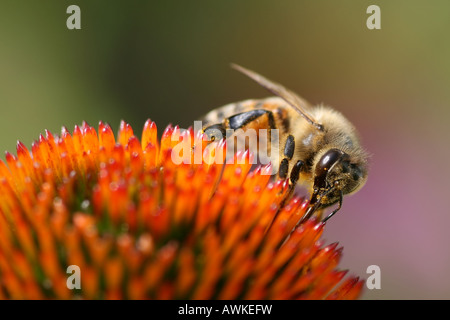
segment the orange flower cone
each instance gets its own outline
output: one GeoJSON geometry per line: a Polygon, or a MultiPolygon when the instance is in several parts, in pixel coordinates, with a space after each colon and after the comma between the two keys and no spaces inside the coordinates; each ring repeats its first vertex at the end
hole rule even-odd
{"type": "MultiPolygon", "coordinates": [[[[131,126],[122,121],[116,138],[108,124],[100,123],[97,131],[86,123],[76,127],[71,135],[64,127],[59,137],[47,131],[31,147],[31,151],[19,141],[17,145],[17,155],[6,153],[6,163],[0,160],[0,299],[317,299],[356,299],[360,294],[364,281],[352,277],[344,279],[347,273],[337,268],[343,250],[334,244],[324,246],[320,238],[325,224],[310,219],[295,229],[297,221],[304,215],[307,203],[295,197],[280,210],[280,203],[287,190],[287,181],[270,181],[270,166],[251,171],[250,155],[246,152],[237,154],[235,160],[247,160],[223,164],[175,164],[170,154],[179,139],[194,137],[192,129],[183,132],[177,127],[167,126],[159,142],[155,123],[147,120],[140,140],[135,136],[131,126]],[[68,266],[79,266],[81,288],[70,289],[68,285],[68,266]]],[[[184,160],[193,160],[195,152],[181,155],[184,160]]],[[[217,150],[225,150],[225,144],[221,141],[216,144],[217,150]]],[[[194,147],[204,150],[206,142],[194,147]]]]}

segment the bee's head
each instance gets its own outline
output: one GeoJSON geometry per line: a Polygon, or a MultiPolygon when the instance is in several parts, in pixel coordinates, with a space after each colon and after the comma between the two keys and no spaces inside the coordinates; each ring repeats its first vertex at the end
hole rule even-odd
{"type": "Polygon", "coordinates": [[[313,175],[314,179],[313,190],[310,202],[310,211],[314,211],[320,208],[324,208],[339,202],[341,205],[343,195],[353,193],[360,189],[365,183],[367,179],[367,172],[366,157],[361,153],[350,154],[336,148],[326,150],[317,156],[313,168],[313,175]]]}

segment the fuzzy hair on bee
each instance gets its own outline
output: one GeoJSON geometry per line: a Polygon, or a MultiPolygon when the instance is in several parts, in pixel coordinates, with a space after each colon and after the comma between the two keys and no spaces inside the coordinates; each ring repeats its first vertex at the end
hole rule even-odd
{"type": "Polygon", "coordinates": [[[361,145],[359,136],[354,126],[343,114],[330,107],[322,105],[314,106],[293,92],[255,72],[232,63],[232,67],[255,81],[276,96],[263,99],[252,99],[229,104],[214,110],[205,115],[202,120],[203,126],[203,131],[211,140],[215,139],[214,132],[218,132],[225,138],[227,130],[236,130],[241,133],[253,129],[258,133],[260,129],[271,130],[278,129],[280,145],[276,156],[271,159],[277,159],[279,163],[271,163],[278,166],[277,175],[282,179],[289,179],[290,188],[285,200],[290,197],[298,183],[305,185],[310,192],[309,206],[304,217],[300,220],[299,224],[313,215],[321,217],[323,209],[338,203],[337,208],[321,221],[326,221],[341,208],[344,195],[355,193],[366,184],[368,173],[368,155],[361,145]]]}

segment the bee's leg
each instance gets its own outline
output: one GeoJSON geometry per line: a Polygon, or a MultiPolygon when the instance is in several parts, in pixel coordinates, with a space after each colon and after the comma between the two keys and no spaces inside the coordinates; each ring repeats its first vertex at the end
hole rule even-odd
{"type": "Polygon", "coordinates": [[[322,222],[326,222],[329,219],[336,213],[341,209],[343,200],[343,193],[341,189],[339,196],[339,198],[338,207],[330,213],[327,217],[322,220],[322,222]]]}
{"type": "MultiPolygon", "coordinates": [[[[288,199],[290,199],[294,191],[298,181],[301,169],[304,164],[304,162],[300,160],[298,160],[292,169],[289,178],[289,188],[286,194],[281,201],[278,209],[268,227],[266,230],[266,232],[269,230],[279,213],[282,210],[286,203],[288,199]]],[[[280,168],[280,172],[281,170],[282,168],[280,168]]],[[[287,159],[282,159],[285,160],[287,159]]],[[[281,163],[280,166],[281,167],[281,163]]]]}
{"type": "MultiPolygon", "coordinates": [[[[298,160],[292,169],[290,174],[289,177],[289,187],[288,191],[284,197],[280,204],[280,210],[283,208],[289,198],[290,198],[294,191],[298,181],[300,173],[300,171],[304,163],[303,161],[299,160],[298,160]]],[[[287,164],[288,163],[286,159],[287,158],[284,158],[280,165],[280,178],[286,178],[286,176],[282,177],[282,170],[285,170],[281,167],[286,163],[287,164]]],[[[284,169],[287,171],[288,169],[289,168],[284,169]]]]}
{"type": "Polygon", "coordinates": [[[296,185],[299,179],[300,173],[301,170],[304,164],[305,163],[301,160],[298,160],[291,171],[290,176],[290,182],[294,185],[296,185]]]}
{"type": "Polygon", "coordinates": [[[298,160],[295,164],[291,171],[289,178],[289,189],[280,206],[281,209],[284,205],[285,205],[286,201],[290,198],[294,191],[298,181],[301,169],[304,164],[304,162],[300,160],[298,160]]]}
{"type": "MultiPolygon", "coordinates": [[[[304,163],[302,160],[298,160],[295,164],[291,171],[291,173],[289,176],[289,189],[285,197],[284,197],[282,203],[281,201],[280,209],[283,208],[286,203],[286,202],[291,196],[294,192],[295,188],[297,185],[298,180],[300,176],[300,171],[302,168],[304,163]]],[[[282,159],[286,161],[286,158],[282,159]]]]}
{"type": "Polygon", "coordinates": [[[315,211],[314,210],[313,216],[318,220],[322,220],[322,218],[324,210],[323,209],[319,209],[315,211]]]}

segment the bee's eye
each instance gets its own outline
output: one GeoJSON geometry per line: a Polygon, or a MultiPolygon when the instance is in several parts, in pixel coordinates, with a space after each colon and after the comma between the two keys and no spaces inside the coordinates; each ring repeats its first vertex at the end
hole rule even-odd
{"type": "Polygon", "coordinates": [[[336,149],[331,149],[325,153],[322,157],[319,162],[316,166],[315,171],[316,176],[322,176],[327,174],[330,169],[337,161],[341,160],[342,156],[345,154],[343,151],[336,149]]]}
{"type": "Polygon", "coordinates": [[[317,164],[315,170],[315,175],[314,186],[318,188],[326,188],[328,184],[328,174],[331,168],[338,162],[343,162],[347,161],[348,155],[344,152],[338,149],[330,149],[323,155],[317,164]]]}
{"type": "Polygon", "coordinates": [[[348,173],[350,171],[350,167],[351,165],[349,161],[343,161],[341,162],[342,168],[342,172],[344,173],[348,173]]]}
{"type": "Polygon", "coordinates": [[[358,180],[363,177],[363,171],[362,171],[360,166],[354,165],[352,163],[351,168],[352,172],[352,176],[353,180],[357,181],[358,180]]]}

